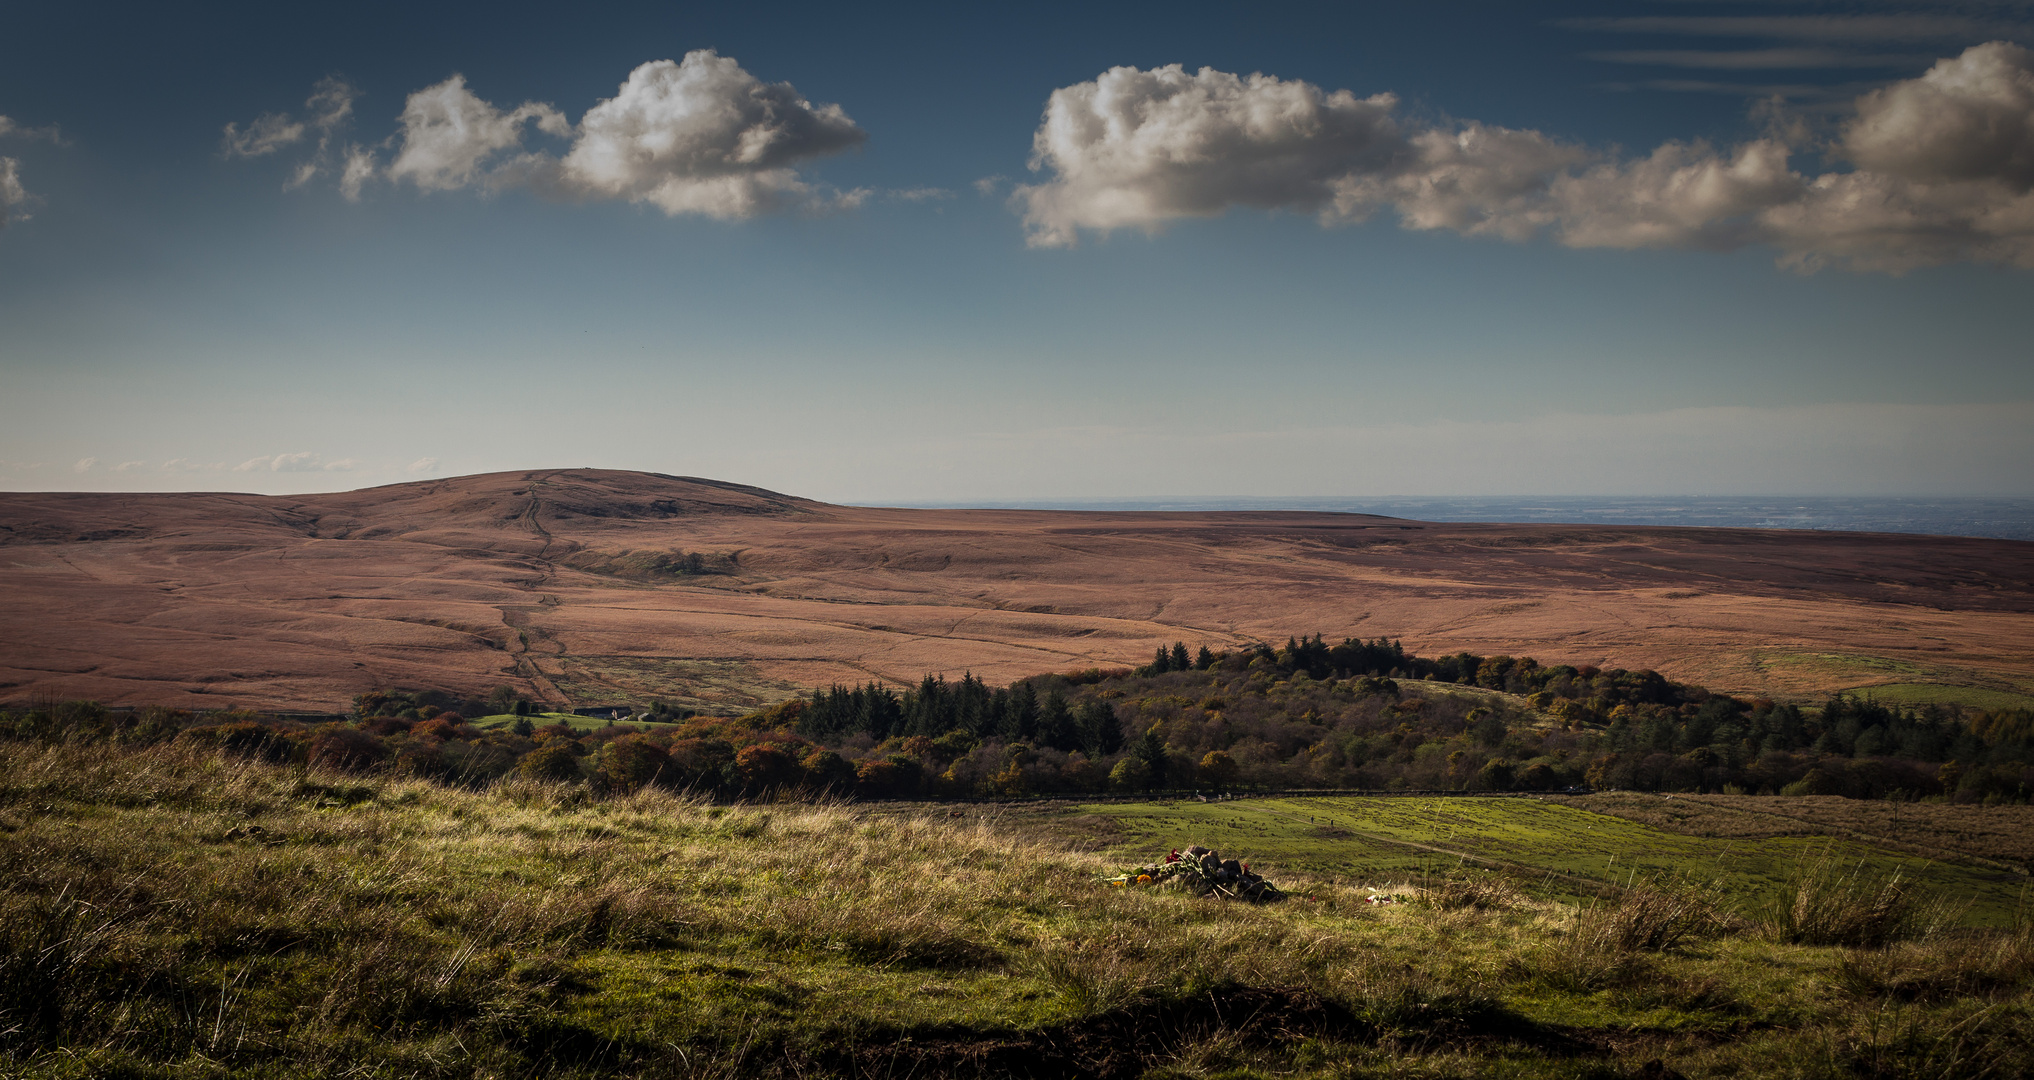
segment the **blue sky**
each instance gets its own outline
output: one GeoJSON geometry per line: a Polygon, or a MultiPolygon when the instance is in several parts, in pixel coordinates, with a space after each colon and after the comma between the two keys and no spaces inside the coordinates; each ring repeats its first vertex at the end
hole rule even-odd
{"type": "Polygon", "coordinates": [[[2034,15],[2024,4],[1658,3],[955,8],[643,5],[214,7],[198,13],[87,4],[13,14],[0,60],[0,488],[307,492],[508,468],[586,465],[712,476],[838,501],[949,501],[1151,496],[1573,493],[2034,494],[2034,59],[2034,15]]]}

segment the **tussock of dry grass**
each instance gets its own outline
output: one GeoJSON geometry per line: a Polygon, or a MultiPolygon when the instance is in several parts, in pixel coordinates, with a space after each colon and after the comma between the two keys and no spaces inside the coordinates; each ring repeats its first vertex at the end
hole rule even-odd
{"type": "Polygon", "coordinates": [[[1906,938],[1927,936],[1952,920],[1943,906],[1919,894],[1901,868],[1883,872],[1863,863],[1847,864],[1826,853],[1798,867],[1786,885],[1768,906],[1765,922],[1769,933],[1779,940],[1796,944],[1847,946],[1857,948],[1881,948],[1906,938]]]}

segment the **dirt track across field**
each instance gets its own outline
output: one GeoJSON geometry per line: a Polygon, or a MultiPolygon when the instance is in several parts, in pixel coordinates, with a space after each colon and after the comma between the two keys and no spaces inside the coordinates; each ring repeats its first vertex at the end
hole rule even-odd
{"type": "Polygon", "coordinates": [[[738,485],[631,472],[559,470],[493,474],[298,498],[229,494],[0,494],[0,702],[50,695],[123,703],[330,709],[367,688],[398,687],[483,691],[505,681],[557,705],[660,699],[728,712],[829,683],[973,672],[995,683],[1043,671],[1143,663],[1161,642],[1226,648],[1296,633],[1397,638],[1422,655],[1468,650],[1606,667],[1646,668],[1731,691],[1794,699],[1869,684],[1952,684],[2022,695],[2034,690],[2034,543],[1887,534],[1570,525],[1437,524],[1353,514],[903,510],[832,506],[738,485]],[[676,573],[675,555],[699,552],[709,574],[676,573]]]}

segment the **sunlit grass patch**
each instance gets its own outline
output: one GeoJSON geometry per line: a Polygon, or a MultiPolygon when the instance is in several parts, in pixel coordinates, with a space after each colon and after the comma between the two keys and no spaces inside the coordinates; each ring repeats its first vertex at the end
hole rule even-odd
{"type": "MultiPolygon", "coordinates": [[[[1923,859],[1803,828],[1800,835],[1749,838],[1691,835],[1535,798],[1306,797],[1080,806],[1079,811],[1106,817],[1123,830],[1114,852],[1125,854],[1194,840],[1250,858],[1271,877],[1295,871],[1326,873],[1365,884],[1434,878],[1461,870],[1495,870],[1546,895],[1577,901],[1600,895],[1606,887],[1661,876],[1702,880],[1722,904],[1781,889],[1799,865],[1827,851],[1885,874],[1897,868],[1930,891],[1969,901],[1960,918],[1971,925],[2001,926],[2011,921],[2021,880],[1983,867],[1923,859]]],[[[1668,814],[1679,799],[1635,795],[1668,814]]]]}

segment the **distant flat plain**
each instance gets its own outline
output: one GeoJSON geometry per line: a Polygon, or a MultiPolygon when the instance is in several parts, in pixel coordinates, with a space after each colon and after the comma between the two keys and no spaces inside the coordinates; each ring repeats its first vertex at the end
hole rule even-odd
{"type": "MultiPolygon", "coordinates": [[[[1110,511],[1244,511],[1289,510],[1371,514],[1438,522],[1597,524],[1799,529],[1908,533],[2034,540],[2034,498],[1983,497],[1801,496],[1790,497],[1672,496],[1551,496],[1531,498],[1504,496],[1462,496],[1454,497],[1254,497],[1014,501],[987,505],[1011,508],[1110,511]]],[[[947,508],[952,504],[904,503],[908,506],[947,508]]]]}
{"type": "Polygon", "coordinates": [[[1141,663],[1163,642],[1230,648],[1302,634],[1397,638],[1422,655],[1467,650],[1606,667],[1646,668],[1727,691],[1804,701],[1837,689],[1880,687],[1904,701],[1963,698],[1973,704],[2034,703],[2034,544],[2010,540],[1843,531],[1428,521],[1329,512],[866,508],[830,505],[716,481],[601,470],[546,470],[455,478],[326,495],[0,493],[0,702],[54,695],[129,704],[329,710],[377,686],[483,691],[506,681],[551,704],[666,701],[728,713],[832,683],[971,672],[997,683],[1037,672],[1141,663]],[[699,552],[710,574],[674,573],[674,555],[699,552]]]}

